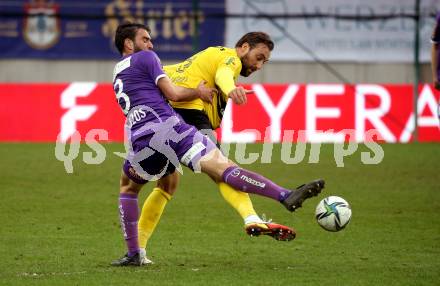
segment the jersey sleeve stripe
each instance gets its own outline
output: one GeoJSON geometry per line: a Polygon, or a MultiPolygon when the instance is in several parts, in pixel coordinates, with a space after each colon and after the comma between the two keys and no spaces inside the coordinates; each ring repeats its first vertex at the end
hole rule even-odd
{"type": "Polygon", "coordinates": [[[166,77],[166,74],[161,74],[157,76],[155,80],[155,84],[157,87],[158,80],[161,78],[166,77]]]}

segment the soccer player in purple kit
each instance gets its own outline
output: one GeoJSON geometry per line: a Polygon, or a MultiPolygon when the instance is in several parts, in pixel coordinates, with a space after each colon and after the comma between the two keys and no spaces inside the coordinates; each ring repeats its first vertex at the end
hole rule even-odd
{"type": "MultiPolygon", "coordinates": [[[[123,24],[118,27],[115,37],[115,44],[122,55],[122,59],[115,66],[113,77],[114,89],[120,106],[127,118],[125,126],[129,143],[129,151],[121,173],[119,203],[119,209],[121,224],[128,251],[123,257],[112,262],[113,266],[138,266],[143,265],[139,254],[137,221],[139,213],[137,196],[145,182],[174,173],[181,163],[194,171],[200,171],[208,175],[216,182],[223,182],[238,190],[271,198],[280,202],[288,208],[294,209],[300,206],[304,200],[318,194],[324,186],[324,180],[317,180],[293,190],[287,189],[277,185],[263,176],[239,167],[223,155],[216,145],[194,127],[187,124],[177,115],[167,101],[190,100],[202,96],[206,87],[201,86],[198,90],[175,87],[162,70],[159,58],[153,51],[149,29],[141,24],[123,24]]],[[[244,88],[242,96],[246,96],[244,88]]]]}

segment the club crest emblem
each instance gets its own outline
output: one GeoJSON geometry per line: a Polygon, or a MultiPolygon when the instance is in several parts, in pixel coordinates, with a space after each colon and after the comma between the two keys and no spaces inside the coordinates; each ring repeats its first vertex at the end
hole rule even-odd
{"type": "Polygon", "coordinates": [[[58,41],[61,34],[60,21],[56,16],[59,10],[59,5],[52,2],[48,3],[40,0],[41,1],[31,1],[24,6],[25,12],[25,16],[23,28],[23,33],[24,39],[28,45],[35,49],[44,50],[54,46],[58,41]]]}

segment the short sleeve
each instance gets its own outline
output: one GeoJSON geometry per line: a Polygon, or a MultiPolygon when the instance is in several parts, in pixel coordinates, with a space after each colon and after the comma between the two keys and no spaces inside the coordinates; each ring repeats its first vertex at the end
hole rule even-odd
{"type": "Polygon", "coordinates": [[[143,57],[145,58],[147,71],[150,76],[154,81],[156,85],[159,79],[166,76],[165,72],[163,71],[161,63],[159,57],[152,51],[145,51],[143,57]]]}

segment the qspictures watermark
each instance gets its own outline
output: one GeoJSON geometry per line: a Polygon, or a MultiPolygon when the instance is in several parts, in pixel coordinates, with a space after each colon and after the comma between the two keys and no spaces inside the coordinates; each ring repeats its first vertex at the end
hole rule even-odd
{"type": "MultiPolygon", "coordinates": [[[[81,160],[85,163],[91,165],[98,165],[103,163],[108,155],[104,145],[99,142],[108,140],[108,132],[103,129],[91,129],[83,139],[79,132],[75,131],[70,138],[70,142],[63,142],[58,138],[55,148],[55,155],[56,159],[62,162],[67,173],[74,173],[73,161],[77,160],[81,160]],[[84,146],[83,141],[90,150],[80,152],[84,146]]],[[[308,143],[304,141],[306,130],[300,130],[296,132],[292,130],[285,130],[281,145],[280,160],[287,165],[292,165],[301,163],[306,161],[311,164],[319,163],[322,143],[308,143]],[[292,142],[296,133],[297,137],[297,143],[292,142]]],[[[225,143],[219,144],[224,155],[240,165],[247,165],[252,164],[258,161],[264,164],[271,164],[274,158],[273,152],[274,144],[266,142],[262,144],[261,152],[247,152],[248,145],[253,143],[237,143],[235,150],[231,155],[231,143],[225,143]]],[[[355,130],[348,129],[337,132],[344,135],[344,142],[333,143],[333,156],[336,167],[345,167],[344,160],[358,152],[359,147],[359,143],[352,140],[355,130]]],[[[380,144],[374,141],[378,138],[379,134],[374,128],[365,133],[365,137],[366,141],[362,143],[369,150],[361,151],[360,161],[366,165],[373,165],[380,164],[384,158],[384,151],[380,144]]],[[[148,156],[152,151],[164,153],[176,167],[179,172],[183,172],[173,150],[157,146],[149,146],[150,150],[146,153],[138,154],[138,160],[148,156]]],[[[125,152],[113,152],[110,154],[127,160],[129,154],[133,152],[133,148],[130,140],[126,138],[124,142],[125,152]]],[[[176,136],[169,138],[161,138],[161,142],[164,143],[168,140],[180,140],[176,136]]],[[[329,130],[321,133],[324,137],[327,132],[333,134],[333,130],[329,130]]],[[[259,134],[259,130],[252,130],[255,134],[259,134]]],[[[259,138],[267,138],[265,135],[259,138]]],[[[204,133],[202,129],[200,132],[204,133]]]]}

